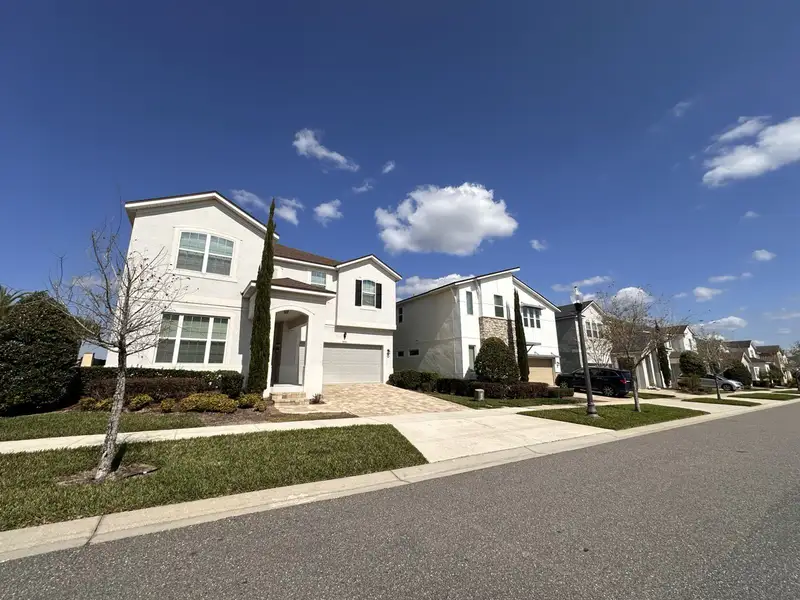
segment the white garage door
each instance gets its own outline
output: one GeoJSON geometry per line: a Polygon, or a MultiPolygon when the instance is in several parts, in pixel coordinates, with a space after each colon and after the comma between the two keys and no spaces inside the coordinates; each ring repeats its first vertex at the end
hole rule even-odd
{"type": "Polygon", "coordinates": [[[349,383],[382,382],[382,348],[378,346],[372,346],[349,344],[331,344],[325,343],[323,350],[323,383],[349,383]]]}

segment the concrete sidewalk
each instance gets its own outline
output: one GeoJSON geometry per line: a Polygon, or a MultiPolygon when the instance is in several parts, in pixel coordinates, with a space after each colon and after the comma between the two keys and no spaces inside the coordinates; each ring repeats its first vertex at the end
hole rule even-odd
{"type": "MultiPolygon", "coordinates": [[[[168,441],[225,435],[376,424],[390,424],[399,430],[410,442],[416,446],[429,462],[436,462],[562,440],[596,434],[605,430],[583,425],[519,416],[519,412],[574,407],[574,404],[492,409],[463,409],[445,412],[301,421],[277,423],[264,423],[123,433],[118,437],[121,443],[168,441]]],[[[0,442],[0,454],[97,446],[103,444],[104,434],[0,442]]],[[[642,402],[696,409],[712,414],[734,414],[748,411],[752,408],[687,402],[676,399],[656,399],[642,402]]],[[[600,405],[621,404],[632,404],[631,398],[603,401],[600,405]]],[[[779,404],[781,401],[758,401],[763,404],[779,404]]]]}

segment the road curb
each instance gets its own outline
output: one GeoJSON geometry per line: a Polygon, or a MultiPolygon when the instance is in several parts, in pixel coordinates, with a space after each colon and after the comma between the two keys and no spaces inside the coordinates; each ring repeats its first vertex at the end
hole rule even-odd
{"type": "Polygon", "coordinates": [[[572,438],[382,472],[258,491],[110,514],[39,526],[0,532],[0,562],[61,550],[80,547],[254,513],[385,489],[551,455],[740,415],[800,402],[795,399],[673,421],[622,431],[605,431],[572,438]]]}

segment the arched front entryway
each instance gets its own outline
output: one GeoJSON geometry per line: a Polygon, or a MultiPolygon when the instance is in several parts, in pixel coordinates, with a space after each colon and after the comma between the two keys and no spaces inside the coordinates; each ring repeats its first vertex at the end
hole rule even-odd
{"type": "Polygon", "coordinates": [[[310,317],[307,313],[294,309],[279,309],[273,313],[273,324],[272,350],[270,364],[270,383],[271,387],[280,386],[298,386],[302,388],[305,380],[305,359],[310,317]]]}

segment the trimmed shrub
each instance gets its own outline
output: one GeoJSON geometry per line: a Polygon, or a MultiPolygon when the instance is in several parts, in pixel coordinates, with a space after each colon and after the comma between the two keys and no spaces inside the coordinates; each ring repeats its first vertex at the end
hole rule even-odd
{"type": "Polygon", "coordinates": [[[515,355],[502,339],[491,337],[484,341],[476,358],[474,369],[479,380],[486,382],[508,382],[519,381],[519,369],[515,355]]]}
{"type": "MultiPolygon", "coordinates": [[[[204,380],[197,377],[163,378],[144,378],[140,377],[134,378],[129,377],[126,381],[126,397],[131,398],[140,394],[146,394],[158,401],[168,397],[180,399],[194,393],[204,392],[208,389],[204,380]]],[[[99,399],[114,395],[116,384],[116,379],[98,379],[85,386],[85,394],[99,399]]]]}
{"type": "Polygon", "coordinates": [[[438,373],[425,371],[419,372],[420,381],[418,389],[423,392],[430,392],[434,390],[437,381],[439,377],[438,373]]]}
{"type": "Polygon", "coordinates": [[[410,370],[395,371],[389,376],[388,381],[389,384],[403,389],[416,390],[427,392],[433,391],[439,377],[437,373],[433,372],[410,370]]]}
{"type": "Polygon", "coordinates": [[[255,393],[246,393],[248,394],[243,394],[238,397],[238,408],[253,408],[256,404],[262,400],[262,395],[255,393]]]}
{"type": "Polygon", "coordinates": [[[735,363],[724,370],[723,376],[729,379],[737,381],[741,383],[745,386],[752,386],[752,378],[748,369],[741,363],[735,363]]]}
{"type": "Polygon", "coordinates": [[[468,383],[468,392],[467,397],[474,397],[474,393],[476,389],[483,389],[485,398],[498,399],[503,399],[507,397],[508,385],[503,383],[495,382],[481,382],[473,381],[468,383]]]}
{"type": "Polygon", "coordinates": [[[472,381],[452,378],[439,378],[436,382],[435,387],[436,391],[440,393],[464,396],[469,395],[469,385],[472,381]]]}
{"type": "Polygon", "coordinates": [[[79,406],[81,410],[88,411],[110,411],[113,398],[98,399],[91,397],[84,397],[79,400],[79,406]]]}
{"type": "Polygon", "coordinates": [[[254,404],[253,409],[257,412],[264,412],[267,410],[268,404],[264,399],[260,400],[254,404]]]}
{"type": "Polygon", "coordinates": [[[153,402],[153,398],[147,394],[138,394],[129,399],[127,405],[129,410],[133,411],[137,411],[149,405],[153,402]]]}
{"type": "Polygon", "coordinates": [[[574,389],[570,388],[563,388],[554,386],[547,388],[547,398],[569,398],[574,397],[574,389]]]}
{"type": "Polygon", "coordinates": [[[25,296],[12,306],[0,325],[0,414],[16,414],[54,408],[69,403],[74,403],[79,394],[74,386],[76,373],[75,365],[80,345],[80,338],[76,335],[73,320],[57,302],[44,292],[37,292],[25,296]]]}
{"type": "Polygon", "coordinates": [[[507,397],[514,399],[525,399],[545,397],[547,394],[548,386],[546,383],[534,382],[520,382],[508,385],[507,397]]]}
{"type": "Polygon", "coordinates": [[[217,392],[209,392],[205,393],[196,393],[188,396],[180,401],[180,410],[187,412],[213,412],[232,413],[236,411],[238,406],[236,400],[230,398],[224,394],[217,392]]]}
{"type": "Polygon", "coordinates": [[[160,402],[161,412],[170,413],[174,412],[178,404],[174,398],[166,398],[160,402]]]}
{"type": "Polygon", "coordinates": [[[702,378],[706,373],[706,368],[701,358],[696,352],[690,351],[685,351],[680,354],[679,361],[681,372],[688,377],[695,375],[702,378]]]}
{"type": "MultiPolygon", "coordinates": [[[[134,367],[127,369],[127,383],[129,387],[132,381],[140,379],[170,381],[175,379],[194,380],[192,387],[185,392],[183,396],[196,392],[219,391],[231,397],[237,397],[241,393],[243,378],[242,374],[236,371],[219,370],[215,371],[199,371],[184,369],[163,369],[134,367]]],[[[99,386],[104,386],[109,384],[99,384],[98,381],[116,381],[117,369],[112,367],[84,367],[79,369],[80,385],[84,396],[92,395],[98,397],[94,391],[99,386]]],[[[144,390],[140,393],[148,393],[156,397],[150,390],[144,390]]],[[[162,384],[166,390],[170,384],[162,384]]]]}

